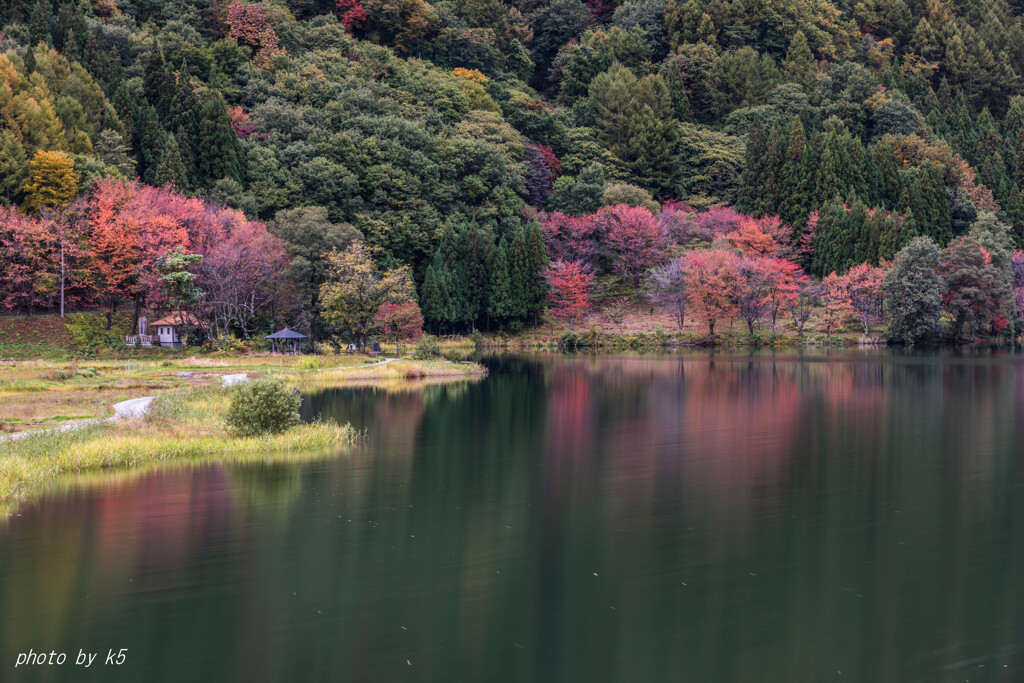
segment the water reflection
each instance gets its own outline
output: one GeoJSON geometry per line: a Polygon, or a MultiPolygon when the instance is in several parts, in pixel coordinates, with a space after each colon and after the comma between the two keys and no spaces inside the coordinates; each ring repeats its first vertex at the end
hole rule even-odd
{"type": "Polygon", "coordinates": [[[16,680],[645,681],[1012,681],[1024,678],[1024,502],[1017,415],[1024,406],[1024,357],[889,355],[873,351],[853,354],[494,358],[489,378],[480,383],[413,390],[336,389],[307,397],[304,414],[349,421],[368,434],[363,449],[326,463],[195,468],[148,475],[139,480],[52,496],[24,509],[0,534],[0,678],[16,680]],[[29,647],[60,650],[130,648],[124,668],[13,670],[15,656],[29,647]]]}

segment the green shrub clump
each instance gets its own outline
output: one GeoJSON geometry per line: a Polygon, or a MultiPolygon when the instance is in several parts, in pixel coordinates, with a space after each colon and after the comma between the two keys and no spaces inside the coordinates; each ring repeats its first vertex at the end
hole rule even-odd
{"type": "Polygon", "coordinates": [[[418,342],[415,351],[413,355],[416,360],[425,360],[437,358],[441,356],[441,346],[437,337],[425,333],[418,342]]]}
{"type": "Polygon", "coordinates": [[[225,422],[232,433],[238,436],[256,436],[283,432],[300,423],[299,409],[301,402],[301,397],[297,389],[289,388],[282,380],[266,378],[240,384],[232,389],[230,406],[225,417],[225,422]]]}

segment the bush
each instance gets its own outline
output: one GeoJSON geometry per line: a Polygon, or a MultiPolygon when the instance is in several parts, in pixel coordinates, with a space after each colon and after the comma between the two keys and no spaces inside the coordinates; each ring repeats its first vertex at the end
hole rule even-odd
{"type": "Polygon", "coordinates": [[[231,390],[231,403],[224,420],[233,434],[240,436],[254,436],[284,432],[300,422],[299,409],[301,402],[301,396],[297,390],[287,387],[282,380],[266,378],[240,384],[231,390]]]}
{"type": "Polygon", "coordinates": [[[79,314],[69,314],[66,318],[66,326],[72,337],[73,346],[80,351],[93,352],[102,347],[112,347],[123,346],[124,338],[116,329],[107,330],[105,316],[98,314],[79,314]]]}
{"type": "Polygon", "coordinates": [[[441,356],[441,346],[439,340],[435,336],[424,334],[417,344],[416,349],[413,355],[417,360],[425,360],[437,358],[441,356]]]}
{"type": "Polygon", "coordinates": [[[586,342],[582,335],[574,331],[565,330],[559,340],[559,348],[564,351],[573,351],[584,348],[586,346],[586,342]]]}

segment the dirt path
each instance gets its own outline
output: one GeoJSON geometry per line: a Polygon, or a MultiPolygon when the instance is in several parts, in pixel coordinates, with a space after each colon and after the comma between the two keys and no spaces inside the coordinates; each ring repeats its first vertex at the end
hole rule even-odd
{"type": "MultiPolygon", "coordinates": [[[[109,418],[72,423],[63,425],[59,427],[34,430],[4,436],[0,436],[0,442],[7,440],[12,441],[22,439],[29,435],[56,432],[72,431],[78,429],[105,421],[127,419],[138,419],[144,417],[156,396],[145,396],[120,402],[113,405],[114,415],[109,418]]],[[[225,375],[222,377],[223,387],[232,386],[248,380],[247,373],[225,375]]]]}

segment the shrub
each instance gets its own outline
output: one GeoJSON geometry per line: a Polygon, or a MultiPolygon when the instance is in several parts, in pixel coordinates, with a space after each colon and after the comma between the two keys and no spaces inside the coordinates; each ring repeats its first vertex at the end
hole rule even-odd
{"type": "Polygon", "coordinates": [[[417,344],[414,354],[414,359],[423,360],[437,358],[441,356],[441,346],[439,340],[434,336],[424,334],[417,344]]]}
{"type": "Polygon", "coordinates": [[[559,340],[559,348],[565,351],[573,351],[586,347],[586,342],[582,335],[574,331],[565,330],[559,340]]]}
{"type": "Polygon", "coordinates": [[[112,347],[122,345],[124,337],[114,330],[106,330],[106,317],[96,314],[79,314],[69,314],[66,319],[66,326],[72,337],[74,347],[79,350],[87,352],[94,352],[101,347],[112,347]]]}
{"type": "Polygon", "coordinates": [[[231,403],[224,420],[233,434],[240,436],[253,436],[280,433],[300,423],[299,409],[301,402],[301,396],[297,390],[287,387],[281,379],[266,378],[240,384],[231,390],[231,403]]]}

